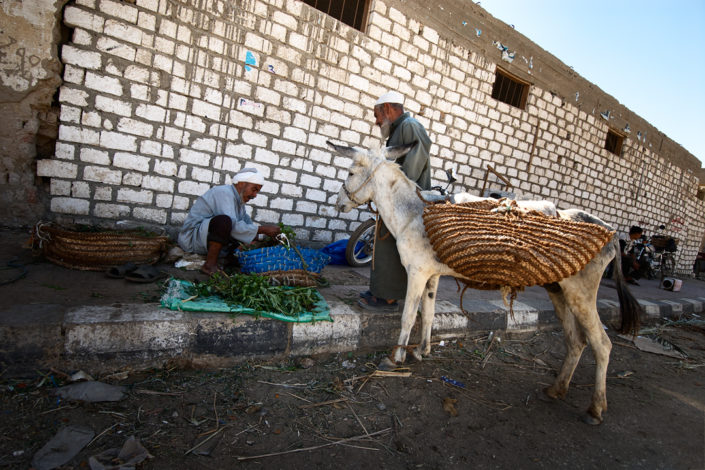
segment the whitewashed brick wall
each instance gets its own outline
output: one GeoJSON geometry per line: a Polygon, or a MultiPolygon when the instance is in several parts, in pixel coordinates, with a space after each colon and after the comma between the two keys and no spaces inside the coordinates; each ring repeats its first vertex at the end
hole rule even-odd
{"type": "Polygon", "coordinates": [[[51,178],[51,210],[59,217],[76,221],[108,223],[124,219],[166,225],[177,230],[195,198],[214,185],[228,183],[231,174],[245,166],[256,166],[271,181],[250,205],[255,220],[292,225],[301,239],[324,244],[345,237],[370,215],[362,209],[339,215],[332,206],[350,162],[329,152],[326,139],[362,146],[380,145],[379,132],[373,128],[372,106],[378,95],[395,88],[407,97],[406,107],[426,126],[432,141],[434,177],[444,183],[443,169],[454,168],[461,178],[455,189],[479,192],[488,162],[509,178],[520,198],[548,198],[563,207],[581,206],[625,232],[631,224],[642,223],[649,232],[659,223],[668,223],[681,240],[681,268],[689,267],[705,230],[704,206],[696,197],[697,179],[628,135],[623,156],[614,156],[603,149],[608,126],[603,120],[538,87],[531,88],[525,111],[490,98],[496,63],[430,27],[379,0],[373,0],[367,33],[360,33],[295,0],[251,0],[234,6],[226,0],[137,0],[134,4],[109,0],[77,0],[64,8],[64,22],[73,29],[73,40],[62,48],[65,81],[60,91],[61,121],[55,159],[39,161],[37,175],[51,178]]]}

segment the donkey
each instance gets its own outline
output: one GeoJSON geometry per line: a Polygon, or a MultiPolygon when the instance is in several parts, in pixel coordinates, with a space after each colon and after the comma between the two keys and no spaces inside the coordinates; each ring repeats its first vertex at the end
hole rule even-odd
{"type": "MultiPolygon", "coordinates": [[[[440,276],[463,277],[438,259],[426,234],[422,218],[425,202],[418,197],[416,185],[404,175],[399,166],[391,161],[406,154],[413,145],[365,150],[329,143],[338,153],[352,159],[349,174],[338,194],[336,208],[344,213],[372,201],[395,239],[402,263],[408,274],[407,290],[401,320],[401,333],[391,356],[382,361],[380,368],[392,368],[405,360],[408,342],[420,304],[421,320],[421,342],[411,353],[418,360],[430,353],[432,324],[435,312],[435,298],[440,276]]],[[[595,384],[590,406],[584,419],[588,424],[601,424],[603,411],[607,410],[606,391],[606,375],[612,343],[603,329],[597,310],[597,292],[603,272],[609,263],[613,263],[614,278],[619,296],[622,321],[621,332],[637,332],[641,307],[628,290],[622,274],[618,240],[616,235],[581,271],[556,283],[544,285],[565,331],[567,354],[555,382],[543,391],[552,398],[564,398],[582,353],[588,342],[592,347],[596,361],[595,384]]],[[[598,224],[611,230],[610,226],[596,217],[577,209],[557,210],[551,202],[518,201],[519,209],[537,210],[576,221],[598,224]]],[[[454,195],[452,202],[463,202],[483,199],[465,193],[454,195]]],[[[425,198],[431,198],[431,193],[423,193],[425,198]]]]}

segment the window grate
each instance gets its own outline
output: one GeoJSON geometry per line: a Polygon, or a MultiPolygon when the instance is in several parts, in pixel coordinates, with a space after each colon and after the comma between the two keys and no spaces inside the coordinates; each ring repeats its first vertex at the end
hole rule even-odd
{"type": "Polygon", "coordinates": [[[369,0],[302,0],[307,4],[312,7],[327,14],[340,21],[360,31],[364,31],[368,9],[369,0]]]}
{"type": "Polygon", "coordinates": [[[521,109],[525,109],[530,84],[498,68],[497,67],[495,81],[491,96],[495,99],[521,109]]]}
{"type": "Polygon", "coordinates": [[[610,129],[608,129],[607,135],[605,143],[604,148],[610,152],[616,155],[621,155],[624,136],[610,129]]]}

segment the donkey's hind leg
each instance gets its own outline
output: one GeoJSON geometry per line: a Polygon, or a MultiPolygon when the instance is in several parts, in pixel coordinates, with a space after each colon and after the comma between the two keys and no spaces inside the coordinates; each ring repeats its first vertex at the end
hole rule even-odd
{"type": "Polygon", "coordinates": [[[597,295],[597,290],[599,286],[599,276],[591,276],[588,272],[574,276],[566,281],[561,282],[567,307],[572,313],[582,333],[582,337],[586,338],[590,345],[596,362],[595,371],[593,396],[585,420],[588,424],[600,424],[602,420],[602,412],[607,409],[606,388],[606,376],[612,344],[603,327],[596,307],[597,295]]]}
{"type": "Polygon", "coordinates": [[[586,339],[572,312],[566,303],[565,297],[559,286],[555,285],[555,287],[547,289],[549,296],[553,303],[557,315],[563,327],[565,339],[566,353],[561,369],[553,384],[544,390],[547,395],[553,398],[564,398],[567,394],[572,377],[586,346],[586,339]]]}
{"type": "Polygon", "coordinates": [[[414,351],[414,355],[417,360],[421,360],[422,356],[430,355],[431,347],[431,337],[433,320],[435,315],[435,306],[436,296],[440,275],[433,275],[427,281],[422,295],[421,304],[421,318],[422,322],[421,339],[419,346],[414,351]]]}

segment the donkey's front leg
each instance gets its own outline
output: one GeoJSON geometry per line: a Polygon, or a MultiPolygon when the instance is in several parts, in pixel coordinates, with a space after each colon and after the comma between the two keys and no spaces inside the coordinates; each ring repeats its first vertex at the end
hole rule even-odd
{"type": "Polygon", "coordinates": [[[406,347],[408,343],[411,331],[416,319],[418,307],[425,284],[425,279],[415,270],[407,270],[411,272],[408,277],[406,294],[401,321],[401,329],[398,341],[390,358],[385,358],[379,366],[381,368],[393,368],[396,364],[400,364],[404,362],[406,355],[406,347]]]}
{"type": "Polygon", "coordinates": [[[431,340],[432,326],[435,310],[436,296],[440,275],[432,275],[427,281],[422,295],[421,304],[421,317],[422,323],[421,340],[419,345],[414,351],[414,355],[417,360],[421,360],[422,356],[426,356],[430,354],[431,346],[431,340]]]}

